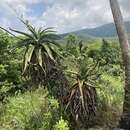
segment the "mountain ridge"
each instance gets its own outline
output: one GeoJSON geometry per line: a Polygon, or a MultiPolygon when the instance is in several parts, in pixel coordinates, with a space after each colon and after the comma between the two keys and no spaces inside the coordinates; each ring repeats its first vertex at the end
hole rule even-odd
{"type": "MultiPolygon", "coordinates": [[[[101,26],[93,28],[88,28],[75,31],[67,33],[61,34],[62,37],[64,37],[71,34],[77,35],[79,37],[83,38],[98,37],[96,38],[100,37],[98,38],[109,37],[115,37],[117,36],[116,29],[114,23],[107,23],[109,24],[105,24],[101,26]]],[[[130,34],[130,21],[126,21],[125,24],[125,26],[127,30],[128,34],[130,34]]]]}

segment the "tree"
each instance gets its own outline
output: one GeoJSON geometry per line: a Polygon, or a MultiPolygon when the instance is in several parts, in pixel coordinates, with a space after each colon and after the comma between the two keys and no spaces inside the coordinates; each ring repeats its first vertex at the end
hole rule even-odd
{"type": "Polygon", "coordinates": [[[121,127],[127,130],[129,130],[130,128],[130,46],[128,40],[128,35],[127,35],[123,21],[123,19],[120,9],[119,5],[117,0],[110,0],[110,4],[112,12],[116,27],[117,32],[119,39],[121,49],[122,53],[122,57],[125,69],[125,94],[123,108],[123,113],[122,118],[120,123],[121,127]]]}

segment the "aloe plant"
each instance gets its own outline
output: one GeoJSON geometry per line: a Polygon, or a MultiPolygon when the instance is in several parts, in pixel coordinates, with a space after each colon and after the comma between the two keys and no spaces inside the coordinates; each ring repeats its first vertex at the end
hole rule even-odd
{"type": "Polygon", "coordinates": [[[96,89],[96,81],[99,77],[100,76],[99,69],[99,62],[94,61],[93,59],[88,57],[86,52],[87,50],[87,46],[86,48],[82,43],[82,41],[80,41],[78,45],[75,49],[75,52],[77,52],[77,55],[73,55],[72,53],[72,57],[69,60],[67,59],[68,68],[67,69],[65,72],[71,77],[72,77],[72,81],[71,79],[72,84],[70,88],[68,96],[65,99],[66,106],[66,110],[70,112],[71,114],[71,115],[76,123],[80,127],[81,125],[85,127],[89,126],[91,122],[93,122],[94,119],[96,115],[97,96],[96,89]],[[68,63],[69,61],[71,63],[68,63]],[[85,49],[86,51],[84,51],[85,49]]]}
{"type": "MultiPolygon", "coordinates": [[[[24,32],[20,31],[10,28],[10,31],[7,30],[1,27],[1,29],[2,29],[8,33],[10,33],[12,36],[12,32],[14,32],[21,35],[19,36],[21,37],[16,36],[18,39],[19,37],[18,44],[21,48],[22,46],[25,47],[25,50],[23,64],[23,70],[22,74],[26,77],[30,78],[34,83],[39,83],[45,80],[56,63],[56,59],[58,55],[57,50],[58,52],[57,46],[58,46],[55,41],[56,40],[60,37],[54,33],[56,32],[52,30],[54,29],[52,28],[48,28],[42,29],[44,28],[38,28],[38,29],[34,27],[27,21],[20,19],[21,21],[25,26],[28,32],[24,32]]],[[[14,34],[13,36],[15,36],[14,34]]]]}

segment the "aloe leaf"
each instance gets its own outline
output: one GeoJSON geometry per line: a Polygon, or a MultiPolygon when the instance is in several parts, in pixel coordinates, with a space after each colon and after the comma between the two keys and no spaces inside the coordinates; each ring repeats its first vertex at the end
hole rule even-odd
{"type": "Polygon", "coordinates": [[[83,81],[78,80],[80,93],[81,95],[81,100],[83,109],[85,110],[84,101],[83,88],[83,81]]]}
{"type": "Polygon", "coordinates": [[[9,28],[10,30],[19,34],[21,34],[28,37],[32,39],[34,39],[30,34],[16,30],[9,28]]]}
{"type": "Polygon", "coordinates": [[[35,51],[37,58],[38,62],[40,66],[46,75],[46,72],[43,66],[43,59],[44,57],[42,55],[42,49],[40,48],[35,51]]]}
{"type": "Polygon", "coordinates": [[[49,47],[45,44],[43,45],[49,57],[55,62],[55,60],[53,56],[52,52],[49,47]]]}
{"type": "Polygon", "coordinates": [[[25,53],[24,59],[24,63],[23,74],[25,73],[27,68],[28,64],[31,60],[32,55],[35,47],[32,45],[30,45],[27,49],[25,53]]]}

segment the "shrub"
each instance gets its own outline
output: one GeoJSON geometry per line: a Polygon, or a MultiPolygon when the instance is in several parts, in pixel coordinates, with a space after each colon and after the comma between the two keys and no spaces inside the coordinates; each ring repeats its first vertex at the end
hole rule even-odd
{"type": "Polygon", "coordinates": [[[54,127],[54,130],[69,130],[68,123],[68,122],[62,119],[62,116],[61,118],[56,124],[54,127]]]}
{"type": "MultiPolygon", "coordinates": [[[[49,97],[46,91],[41,88],[39,88],[39,89],[33,92],[27,92],[23,94],[20,94],[16,97],[11,97],[7,99],[9,100],[8,104],[1,104],[1,106],[0,110],[0,129],[5,130],[53,130],[53,127],[60,118],[59,107],[57,100],[52,97],[49,97]],[[1,109],[1,108],[5,108],[3,109],[1,109]]],[[[62,120],[61,121],[62,123],[62,120]]]]}
{"type": "Polygon", "coordinates": [[[98,125],[102,125],[108,127],[112,129],[118,125],[118,123],[120,116],[122,112],[123,100],[123,93],[122,80],[120,76],[115,76],[117,77],[107,74],[108,73],[103,73],[99,82],[98,87],[101,89],[97,89],[98,91],[98,100],[99,106],[98,106],[97,123],[98,125]]]}

